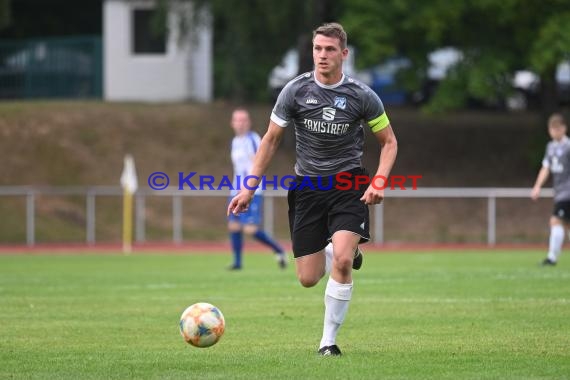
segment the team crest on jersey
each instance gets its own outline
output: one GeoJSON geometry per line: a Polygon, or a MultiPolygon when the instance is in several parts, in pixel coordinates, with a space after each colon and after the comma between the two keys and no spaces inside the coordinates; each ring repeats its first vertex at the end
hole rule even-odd
{"type": "Polygon", "coordinates": [[[346,107],[346,97],[342,97],[338,96],[334,98],[334,107],[339,109],[343,109],[343,111],[346,107]]]}
{"type": "Polygon", "coordinates": [[[326,107],[324,108],[323,109],[323,119],[327,121],[333,121],[335,116],[336,110],[335,108],[330,107],[326,107]]]}

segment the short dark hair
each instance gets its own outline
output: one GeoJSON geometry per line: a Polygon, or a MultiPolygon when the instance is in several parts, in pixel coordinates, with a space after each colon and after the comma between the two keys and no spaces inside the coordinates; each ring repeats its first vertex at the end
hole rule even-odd
{"type": "Polygon", "coordinates": [[[244,112],[249,113],[248,109],[246,107],[242,106],[238,106],[233,109],[232,113],[235,112],[244,112]]]}
{"type": "Polygon", "coordinates": [[[313,31],[313,42],[316,35],[323,35],[327,37],[337,38],[339,40],[341,49],[345,49],[347,46],[347,34],[341,24],[332,22],[334,23],[327,23],[323,24],[313,31]]]}
{"type": "Polygon", "coordinates": [[[557,127],[566,127],[566,122],[565,124],[564,116],[560,113],[554,113],[549,117],[548,122],[549,128],[550,126],[557,127]]]}

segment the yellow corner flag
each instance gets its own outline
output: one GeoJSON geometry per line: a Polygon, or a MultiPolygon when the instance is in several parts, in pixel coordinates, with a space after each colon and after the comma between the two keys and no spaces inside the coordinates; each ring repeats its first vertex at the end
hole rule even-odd
{"type": "Polygon", "coordinates": [[[137,178],[134,161],[133,157],[128,153],[124,158],[124,166],[120,181],[123,191],[123,254],[129,254],[132,249],[132,225],[133,203],[133,195],[136,191],[138,187],[138,183],[137,178]]]}

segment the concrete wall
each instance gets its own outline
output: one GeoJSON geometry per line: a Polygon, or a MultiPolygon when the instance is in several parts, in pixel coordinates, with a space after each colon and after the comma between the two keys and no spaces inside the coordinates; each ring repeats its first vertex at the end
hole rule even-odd
{"type": "Polygon", "coordinates": [[[169,13],[168,18],[170,32],[165,54],[133,54],[132,40],[133,9],[146,9],[155,7],[154,1],[105,0],[103,7],[104,25],[103,49],[104,53],[104,99],[111,101],[133,101],[166,102],[193,100],[206,102],[212,100],[212,34],[209,27],[202,27],[198,30],[196,38],[179,42],[179,38],[177,18],[181,12],[192,12],[191,7],[181,5],[169,13]]]}

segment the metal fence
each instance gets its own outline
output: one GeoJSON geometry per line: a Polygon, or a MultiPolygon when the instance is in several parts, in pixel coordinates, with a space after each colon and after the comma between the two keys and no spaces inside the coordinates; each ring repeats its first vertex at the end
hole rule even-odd
{"type": "MultiPolygon", "coordinates": [[[[92,244],[96,242],[95,226],[96,218],[96,201],[98,197],[109,196],[120,197],[124,194],[120,187],[110,186],[78,187],[41,187],[19,186],[0,186],[0,197],[12,196],[25,197],[26,201],[25,211],[26,215],[26,244],[33,247],[36,243],[35,230],[36,210],[36,197],[42,195],[85,196],[86,231],[86,244],[92,244]]],[[[497,217],[497,199],[510,198],[528,198],[531,190],[527,188],[420,188],[412,191],[387,190],[387,198],[422,198],[445,199],[457,198],[468,199],[486,199],[487,205],[487,244],[493,247],[496,243],[497,217]]],[[[183,197],[228,197],[229,191],[204,190],[200,191],[156,191],[144,189],[138,191],[135,195],[135,210],[134,215],[135,241],[141,243],[145,241],[145,230],[146,198],[151,197],[170,197],[172,201],[172,242],[181,243],[183,239],[183,214],[182,201],[183,197]]],[[[275,199],[286,197],[287,192],[282,190],[264,192],[264,214],[263,227],[268,233],[272,234],[274,230],[275,216],[275,199]]],[[[377,205],[372,208],[373,228],[371,232],[373,241],[379,244],[384,242],[384,205],[377,205]]],[[[553,197],[552,189],[543,189],[540,197],[553,197]]]]}
{"type": "Polygon", "coordinates": [[[15,40],[0,40],[0,98],[5,99],[38,98],[102,98],[102,53],[101,38],[97,36],[79,36],[75,37],[15,40]]]}

